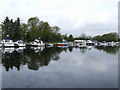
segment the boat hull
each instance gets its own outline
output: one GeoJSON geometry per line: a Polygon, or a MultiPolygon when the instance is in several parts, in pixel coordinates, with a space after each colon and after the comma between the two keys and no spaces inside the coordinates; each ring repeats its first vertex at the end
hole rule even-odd
{"type": "Polygon", "coordinates": [[[42,45],[30,44],[26,44],[26,46],[33,47],[44,47],[46,45],[42,45]]]}
{"type": "Polygon", "coordinates": [[[67,46],[69,44],[56,44],[56,46],[67,46]]]}
{"type": "Polygon", "coordinates": [[[2,43],[2,46],[4,47],[8,46],[6,47],[14,47],[14,43],[2,43]]]}

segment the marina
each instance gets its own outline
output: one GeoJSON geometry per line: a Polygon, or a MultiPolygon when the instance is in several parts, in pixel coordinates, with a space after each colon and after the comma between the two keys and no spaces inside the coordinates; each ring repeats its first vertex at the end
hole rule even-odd
{"type": "Polygon", "coordinates": [[[38,47],[53,46],[71,46],[76,47],[76,46],[80,47],[84,46],[82,47],[89,46],[116,46],[120,45],[120,42],[113,42],[115,41],[109,42],[105,42],[107,41],[100,42],[88,40],[74,40],[74,42],[69,42],[65,41],[56,43],[55,44],[49,43],[45,43],[40,39],[36,39],[33,41],[29,43],[26,43],[22,40],[20,40],[13,42],[13,40],[9,39],[9,34],[6,38],[1,41],[0,42],[0,47],[6,47],[4,48],[9,47],[23,47],[27,46],[32,47],[38,47]]]}
{"type": "Polygon", "coordinates": [[[102,89],[106,88],[107,89],[111,89],[118,88],[119,84],[118,80],[119,80],[118,64],[119,59],[118,57],[120,53],[120,34],[118,31],[116,26],[118,22],[116,16],[118,17],[117,11],[119,11],[115,7],[119,5],[117,1],[115,6],[115,0],[112,3],[111,0],[104,2],[104,0],[92,0],[94,1],[88,0],[64,0],[66,1],[60,0],[34,0],[36,1],[30,0],[3,0],[0,4],[1,9],[3,17],[1,15],[0,32],[0,64],[1,72],[2,79],[0,79],[2,89],[9,89],[18,88],[22,89],[37,88],[83,88],[98,89],[96,88],[102,89]]]}
{"type": "Polygon", "coordinates": [[[115,41],[107,42],[106,41],[100,42],[89,40],[75,40],[72,42],[70,42],[63,40],[63,42],[50,43],[44,42],[39,38],[34,40],[30,42],[25,42],[21,40],[14,41],[7,37],[1,41],[0,46],[1,46],[0,50],[2,57],[1,66],[2,64],[3,76],[3,88],[13,88],[11,87],[18,88],[69,88],[85,88],[83,87],[92,88],[90,87],[99,88],[114,88],[118,87],[117,84],[118,80],[117,75],[117,63],[118,61],[117,56],[120,49],[120,42],[113,42],[115,41]]]}

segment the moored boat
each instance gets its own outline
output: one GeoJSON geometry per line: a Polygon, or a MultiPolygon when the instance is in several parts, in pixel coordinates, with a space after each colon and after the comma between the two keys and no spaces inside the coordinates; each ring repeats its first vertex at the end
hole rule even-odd
{"type": "Polygon", "coordinates": [[[14,47],[15,46],[13,41],[8,38],[6,38],[2,40],[1,45],[3,47],[14,47]]]}
{"type": "Polygon", "coordinates": [[[26,44],[27,46],[36,47],[40,47],[45,46],[45,44],[42,40],[38,39],[36,39],[28,44],[26,44]]]}
{"type": "Polygon", "coordinates": [[[45,46],[49,47],[53,47],[55,45],[53,44],[45,44],[45,46]]]}
{"type": "Polygon", "coordinates": [[[57,43],[56,46],[68,46],[68,42],[59,42],[61,43],[57,43]]]}
{"type": "Polygon", "coordinates": [[[25,42],[24,44],[23,40],[19,40],[15,42],[14,43],[14,44],[19,46],[20,47],[25,47],[25,42]]]}

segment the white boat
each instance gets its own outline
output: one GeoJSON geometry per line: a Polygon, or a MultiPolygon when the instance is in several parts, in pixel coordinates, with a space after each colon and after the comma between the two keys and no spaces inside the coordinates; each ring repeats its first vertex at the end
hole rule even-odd
{"type": "Polygon", "coordinates": [[[118,45],[118,42],[115,42],[111,41],[113,42],[108,42],[109,47],[110,46],[114,46],[118,45]]]}
{"type": "Polygon", "coordinates": [[[25,47],[25,43],[21,40],[17,40],[19,41],[14,42],[14,44],[19,46],[20,47],[25,47]]]}
{"type": "Polygon", "coordinates": [[[68,46],[58,46],[56,47],[63,48],[68,48],[68,46]]]}
{"type": "Polygon", "coordinates": [[[45,46],[45,42],[44,44],[43,41],[39,39],[36,39],[27,46],[36,46],[34,47],[38,46],[36,47],[41,46],[45,46]]]}
{"type": "Polygon", "coordinates": [[[73,42],[69,42],[68,46],[74,46],[74,43],[73,42]]]}
{"type": "Polygon", "coordinates": [[[2,41],[0,41],[0,47],[2,47],[2,41]]]}
{"type": "Polygon", "coordinates": [[[13,41],[7,38],[3,39],[1,43],[2,47],[14,47],[15,46],[13,41]]]}
{"type": "Polygon", "coordinates": [[[47,47],[53,47],[55,45],[53,44],[46,44],[47,47]]]}
{"type": "Polygon", "coordinates": [[[56,46],[68,46],[68,42],[64,41],[66,42],[61,42],[56,44],[56,46]]]}
{"type": "Polygon", "coordinates": [[[108,42],[102,41],[104,42],[99,42],[99,44],[97,45],[102,46],[108,46],[108,42]]]}
{"type": "Polygon", "coordinates": [[[94,46],[95,45],[94,42],[90,41],[92,40],[87,40],[86,43],[87,46],[94,46]]]}

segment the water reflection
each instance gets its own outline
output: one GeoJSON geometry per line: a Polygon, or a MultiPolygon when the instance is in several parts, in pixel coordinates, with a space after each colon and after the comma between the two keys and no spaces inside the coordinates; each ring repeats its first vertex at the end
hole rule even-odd
{"type": "Polygon", "coordinates": [[[71,53],[73,51],[73,47],[69,47],[68,49],[71,53]]]}
{"type": "Polygon", "coordinates": [[[37,70],[40,68],[38,67],[47,66],[51,60],[53,60],[57,61],[59,59],[59,55],[61,51],[62,53],[63,49],[57,48],[46,48],[39,52],[36,52],[36,48],[33,49],[35,50],[31,49],[26,49],[25,54],[25,58],[27,61],[28,68],[33,70],[37,70]]]}
{"type": "Polygon", "coordinates": [[[5,67],[6,71],[9,71],[9,69],[13,69],[13,67],[16,67],[19,72],[20,69],[20,65],[23,63],[21,62],[25,60],[24,55],[24,48],[20,49],[22,48],[17,49],[11,48],[5,48],[3,49],[2,60],[2,65],[5,67]]]}
{"type": "Polygon", "coordinates": [[[89,47],[80,47],[80,52],[84,54],[85,53],[93,48],[92,46],[87,46],[89,47]]]}
{"type": "Polygon", "coordinates": [[[28,68],[33,70],[37,70],[40,68],[38,67],[47,66],[51,60],[55,60],[56,61],[60,58],[59,56],[60,52],[61,52],[65,49],[59,48],[52,48],[36,47],[32,47],[30,48],[25,48],[27,49],[21,48],[16,49],[12,48],[4,48],[3,50],[2,65],[5,67],[6,71],[10,71],[9,70],[14,68],[12,67],[16,67],[18,71],[20,70],[20,66],[23,65],[27,65],[28,68]]]}
{"type": "Polygon", "coordinates": [[[118,53],[120,46],[108,46],[106,47],[102,46],[98,46],[94,48],[97,48],[95,49],[101,50],[109,54],[114,54],[118,53]]]}
{"type": "Polygon", "coordinates": [[[116,88],[118,84],[118,77],[117,79],[118,71],[118,66],[117,55],[119,47],[45,47],[47,48],[41,47],[33,47],[29,48],[27,47],[25,48],[6,48],[2,49],[3,58],[2,62],[3,68],[3,87],[6,88],[116,88]],[[110,50],[107,49],[112,49],[110,50]]]}
{"type": "MultiPolygon", "coordinates": [[[[88,51],[92,50],[92,48],[94,48],[100,51],[102,50],[103,51],[107,53],[108,54],[117,54],[119,50],[120,46],[97,46],[95,47],[91,46],[87,46],[85,47],[77,47],[75,48],[79,48],[81,53],[83,53],[83,54],[87,52],[88,51]]],[[[71,47],[67,48],[70,49],[71,47]]],[[[71,49],[70,53],[72,51],[71,49]]],[[[72,47],[72,48],[73,48],[74,47],[72,47]]]]}
{"type": "MultiPolygon", "coordinates": [[[[23,65],[27,65],[28,69],[33,70],[37,70],[41,67],[46,66],[50,63],[51,60],[58,61],[60,58],[60,56],[59,56],[62,51],[68,52],[66,51],[72,52],[74,48],[74,47],[70,47],[66,46],[68,47],[64,46],[66,47],[47,47],[49,48],[41,47],[33,47],[27,48],[23,47],[17,48],[3,48],[2,51],[2,64],[4,67],[6,71],[12,70],[14,66],[19,72],[21,66],[23,65]]],[[[107,47],[103,47],[102,46],[98,47],[94,47],[95,49],[104,51],[105,52],[111,54],[116,54],[118,52],[119,48],[119,46],[109,47],[111,46],[107,47]]],[[[75,48],[80,50],[80,52],[84,54],[88,51],[92,50],[93,47],[91,46],[87,47],[76,47],[75,48]]]]}

